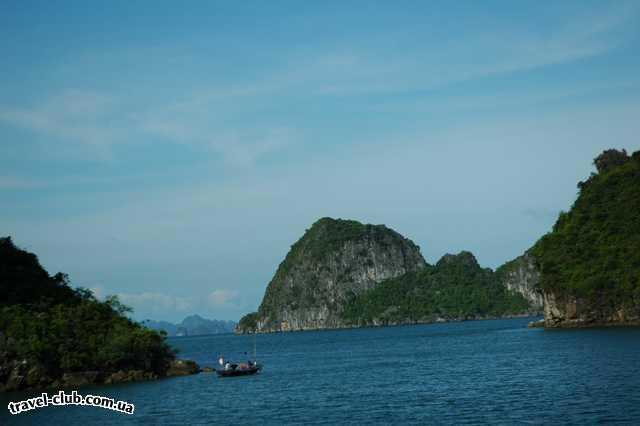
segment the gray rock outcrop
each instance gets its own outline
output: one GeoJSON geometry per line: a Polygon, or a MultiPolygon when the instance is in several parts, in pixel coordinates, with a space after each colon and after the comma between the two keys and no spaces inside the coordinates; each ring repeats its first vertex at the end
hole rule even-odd
{"type": "Polygon", "coordinates": [[[500,280],[506,288],[522,295],[531,305],[532,311],[537,312],[542,312],[544,302],[542,293],[538,287],[540,276],[540,272],[531,253],[526,252],[512,261],[506,263],[496,270],[500,280]]]}
{"type": "Polygon", "coordinates": [[[549,328],[574,328],[600,326],[633,325],[640,325],[640,308],[627,305],[623,305],[607,303],[599,303],[569,295],[561,295],[548,291],[544,293],[544,327],[549,328]]]}
{"type": "Polygon", "coordinates": [[[271,280],[257,314],[249,314],[251,321],[241,320],[237,332],[252,332],[254,327],[257,332],[289,331],[346,327],[340,315],[346,303],[353,297],[372,288],[381,281],[423,268],[426,264],[416,244],[383,225],[365,225],[355,221],[324,218],[317,221],[291,249],[271,280]]]}

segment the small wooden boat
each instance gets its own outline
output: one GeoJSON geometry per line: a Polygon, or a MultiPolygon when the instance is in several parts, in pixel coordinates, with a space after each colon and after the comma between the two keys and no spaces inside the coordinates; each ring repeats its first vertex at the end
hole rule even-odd
{"type": "Polygon", "coordinates": [[[230,377],[252,375],[256,374],[262,369],[262,365],[257,363],[256,352],[256,346],[255,333],[253,339],[253,360],[249,360],[247,363],[234,363],[225,361],[223,356],[220,356],[218,360],[220,367],[216,369],[216,372],[219,377],[230,377]]]}
{"type": "Polygon", "coordinates": [[[219,377],[232,377],[239,376],[252,375],[258,373],[262,368],[261,364],[253,363],[251,365],[245,364],[230,364],[225,368],[220,368],[216,369],[216,372],[219,377]]]}

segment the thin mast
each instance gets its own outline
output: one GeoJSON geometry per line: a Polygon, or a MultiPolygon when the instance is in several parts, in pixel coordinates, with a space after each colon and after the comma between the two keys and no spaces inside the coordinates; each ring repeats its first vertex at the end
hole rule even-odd
{"type": "Polygon", "coordinates": [[[253,337],[253,348],[254,362],[258,361],[257,360],[256,353],[256,334],[254,330],[253,337]]]}

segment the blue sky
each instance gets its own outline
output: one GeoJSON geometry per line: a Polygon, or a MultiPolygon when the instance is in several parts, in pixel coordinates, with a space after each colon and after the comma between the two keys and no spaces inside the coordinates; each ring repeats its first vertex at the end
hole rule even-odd
{"type": "Polygon", "coordinates": [[[0,234],[11,235],[19,246],[37,253],[49,272],[67,271],[75,285],[93,288],[98,295],[117,294],[135,309],[135,317],[178,321],[190,313],[233,320],[258,306],[270,278],[293,242],[319,217],[332,216],[386,224],[419,244],[428,263],[446,253],[470,249],[484,266],[494,267],[521,254],[552,226],[559,211],[568,209],[576,195],[576,183],[592,172],[591,159],[605,148],[640,149],[640,2],[506,2],[158,2],[0,2],[0,234]]]}

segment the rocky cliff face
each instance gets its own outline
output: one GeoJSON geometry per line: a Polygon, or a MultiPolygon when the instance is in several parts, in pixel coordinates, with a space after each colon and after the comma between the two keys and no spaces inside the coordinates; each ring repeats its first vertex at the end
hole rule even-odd
{"type": "Polygon", "coordinates": [[[600,303],[592,298],[581,298],[565,294],[557,294],[548,290],[544,295],[544,318],[542,325],[548,328],[572,328],[602,326],[629,325],[640,325],[640,306],[635,306],[606,303],[600,303]]]}
{"type": "Polygon", "coordinates": [[[363,292],[372,288],[381,281],[423,268],[426,264],[416,244],[383,225],[365,225],[355,221],[324,218],[316,222],[292,248],[280,265],[268,287],[257,314],[250,314],[240,322],[237,332],[250,332],[253,327],[259,332],[286,331],[332,328],[345,327],[341,314],[347,302],[363,292]]]}
{"type": "Polygon", "coordinates": [[[522,295],[531,305],[532,311],[538,312],[542,312],[543,308],[543,296],[538,286],[540,278],[540,272],[535,262],[534,256],[527,252],[512,261],[506,263],[496,270],[500,280],[506,288],[517,293],[522,295]]]}

